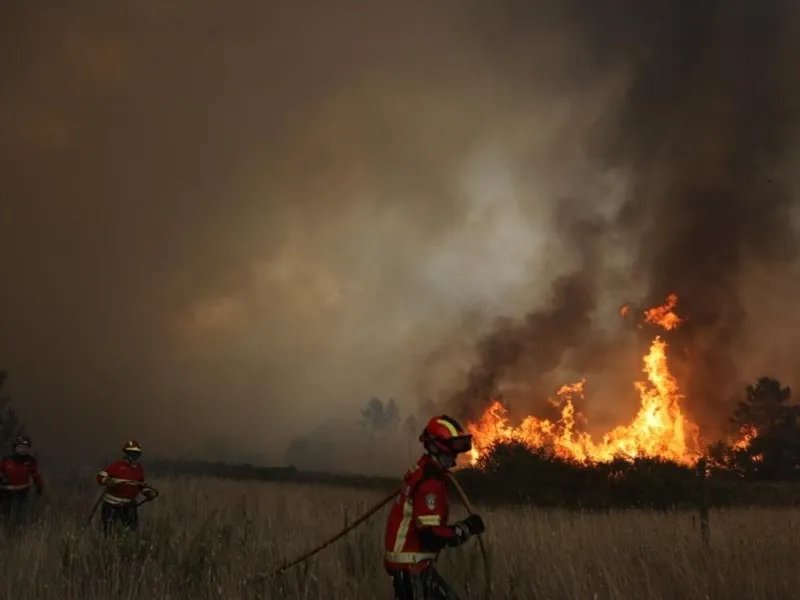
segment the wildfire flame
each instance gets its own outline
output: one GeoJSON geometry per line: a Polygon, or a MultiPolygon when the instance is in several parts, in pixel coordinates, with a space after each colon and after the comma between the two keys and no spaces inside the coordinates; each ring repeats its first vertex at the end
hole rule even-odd
{"type": "Polygon", "coordinates": [[[673,311],[677,307],[678,299],[676,294],[668,294],[666,304],[646,310],[644,313],[645,322],[658,325],[669,331],[673,330],[679,326],[684,320],[673,311]]]}
{"type": "Polygon", "coordinates": [[[741,451],[746,450],[750,447],[751,442],[757,437],[758,431],[756,427],[751,425],[746,425],[740,429],[740,436],[731,446],[732,449],[741,451]]]}
{"type": "MultiPolygon", "coordinates": [[[[752,425],[744,425],[739,432],[739,438],[734,441],[731,445],[731,447],[734,451],[747,452],[751,452],[751,444],[757,437],[759,433],[758,429],[752,425]]],[[[752,462],[759,463],[763,462],[764,457],[762,453],[754,454],[751,453],[752,462]]]]}
{"type": "MultiPolygon", "coordinates": [[[[561,408],[560,418],[554,421],[527,416],[517,426],[510,423],[507,410],[499,400],[494,400],[477,421],[468,423],[467,428],[473,436],[473,447],[470,457],[473,465],[497,443],[518,442],[537,449],[547,449],[558,457],[583,463],[606,462],[615,458],[658,457],[686,464],[694,462],[699,454],[699,428],[684,415],[681,406],[682,396],[677,382],[669,370],[666,341],[656,335],[643,359],[643,370],[647,380],[634,383],[640,397],[640,408],[630,423],[616,427],[596,442],[588,433],[580,429],[577,422],[583,420],[575,408],[575,400],[583,400],[585,381],[563,386],[559,389],[553,402],[561,408]]],[[[678,298],[673,294],[668,297],[665,305],[645,311],[645,322],[656,324],[669,331],[678,326],[683,320],[674,312],[678,298]]]]}

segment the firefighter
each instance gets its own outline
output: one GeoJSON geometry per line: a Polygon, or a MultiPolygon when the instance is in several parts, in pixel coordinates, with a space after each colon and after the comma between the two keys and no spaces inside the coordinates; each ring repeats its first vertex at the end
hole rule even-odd
{"type": "Polygon", "coordinates": [[[138,526],[138,507],[137,500],[141,494],[148,500],[154,498],[157,494],[156,490],[146,483],[143,467],[138,462],[142,452],[139,443],[133,439],[127,442],[123,448],[124,458],[111,464],[97,474],[98,485],[105,486],[106,490],[102,500],[101,521],[104,532],[109,533],[117,524],[134,532],[138,526]]]}
{"type": "Polygon", "coordinates": [[[484,531],[483,521],[477,514],[452,524],[448,524],[448,470],[455,466],[458,454],[471,450],[471,438],[454,419],[444,415],[432,418],[420,436],[426,452],[404,478],[404,485],[392,506],[388,519],[385,537],[385,567],[393,579],[395,600],[457,600],[457,595],[435,570],[433,564],[442,548],[461,545],[471,537],[484,531]]]}
{"type": "Polygon", "coordinates": [[[8,520],[19,516],[26,505],[31,487],[35,488],[37,495],[41,495],[44,487],[43,479],[39,470],[37,459],[30,454],[32,442],[29,436],[23,434],[17,436],[12,446],[12,453],[0,462],[0,506],[4,515],[8,520]]]}

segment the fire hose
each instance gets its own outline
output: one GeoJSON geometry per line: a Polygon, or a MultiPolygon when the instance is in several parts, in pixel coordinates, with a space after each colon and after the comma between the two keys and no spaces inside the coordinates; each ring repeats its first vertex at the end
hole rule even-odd
{"type": "Polygon", "coordinates": [[[316,547],[293,560],[285,562],[284,564],[270,573],[261,575],[262,579],[267,577],[277,575],[294,566],[301,563],[315,555],[344,536],[359,525],[367,520],[395,498],[401,490],[396,490],[376,504],[360,517],[341,531],[316,547]]]}
{"type": "MultiPolygon", "coordinates": [[[[478,543],[484,565],[485,585],[484,595],[487,600],[491,598],[491,575],[490,564],[487,551],[481,534],[477,534],[478,543]]],[[[466,494],[452,473],[448,473],[448,477],[453,484],[461,500],[469,515],[474,515],[475,512],[466,494]]]]}
{"type": "MultiPolygon", "coordinates": [[[[389,503],[399,494],[401,490],[395,490],[372,507],[365,513],[338,533],[309,551],[294,559],[285,563],[271,572],[260,575],[257,579],[263,580],[271,576],[279,575],[288,569],[309,559],[341,538],[367,520],[389,503]]],[[[476,534],[484,565],[485,579],[485,596],[488,600],[491,596],[491,588],[490,565],[486,548],[481,535],[476,534]]],[[[463,489],[452,474],[447,474],[468,513],[473,516],[475,513],[471,504],[463,489]]]]}

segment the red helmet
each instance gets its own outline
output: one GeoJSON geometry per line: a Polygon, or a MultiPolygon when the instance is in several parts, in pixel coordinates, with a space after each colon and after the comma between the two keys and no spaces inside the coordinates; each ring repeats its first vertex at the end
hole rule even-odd
{"type": "Polygon", "coordinates": [[[125,444],[123,448],[123,453],[141,453],[141,448],[139,443],[134,439],[129,439],[125,444]]]}
{"type": "Polygon", "coordinates": [[[465,433],[463,428],[457,421],[446,415],[441,415],[433,418],[428,422],[419,439],[426,447],[438,452],[442,452],[455,455],[461,453],[469,451],[472,446],[472,436],[465,433]]]}

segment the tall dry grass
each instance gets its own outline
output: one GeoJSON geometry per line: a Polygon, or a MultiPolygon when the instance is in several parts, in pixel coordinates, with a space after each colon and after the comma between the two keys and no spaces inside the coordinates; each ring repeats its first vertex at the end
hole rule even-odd
{"type": "MultiPolygon", "coordinates": [[[[391,585],[381,567],[383,513],[305,565],[277,578],[254,584],[251,577],[303,551],[335,532],[382,496],[375,492],[301,485],[238,482],[181,477],[161,483],[162,497],[141,510],[142,526],[137,535],[108,540],[99,534],[96,522],[89,528],[84,521],[93,501],[93,488],[54,487],[36,509],[30,526],[18,531],[0,530],[0,598],[19,600],[169,599],[334,598],[389,598],[391,585]]],[[[505,508],[485,511],[487,545],[493,562],[494,598],[569,599],[763,599],[800,597],[800,510],[741,509],[712,512],[712,547],[704,550],[691,513],[628,511],[596,514],[529,508],[505,508]]],[[[471,541],[467,547],[452,550],[440,561],[439,570],[469,598],[481,598],[483,571],[476,545],[471,541]]]]}

